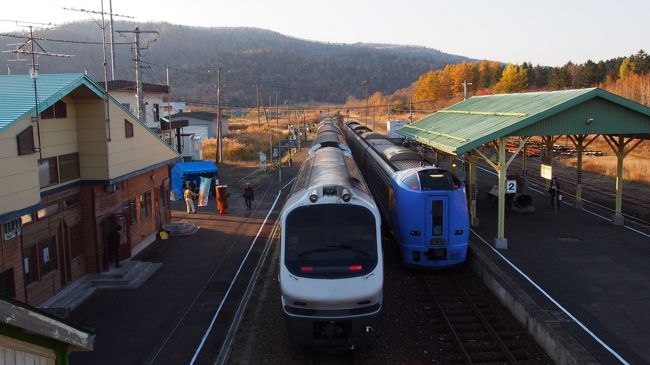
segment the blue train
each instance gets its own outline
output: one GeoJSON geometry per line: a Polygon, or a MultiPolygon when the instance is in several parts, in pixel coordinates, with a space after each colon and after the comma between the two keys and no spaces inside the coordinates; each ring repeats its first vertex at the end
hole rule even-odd
{"type": "Polygon", "coordinates": [[[396,145],[382,135],[371,130],[355,121],[351,120],[342,126],[345,133],[349,148],[371,191],[394,238],[400,246],[404,262],[409,266],[427,268],[445,268],[463,263],[466,258],[469,235],[469,215],[464,184],[448,171],[434,166],[410,149],[396,145]]]}

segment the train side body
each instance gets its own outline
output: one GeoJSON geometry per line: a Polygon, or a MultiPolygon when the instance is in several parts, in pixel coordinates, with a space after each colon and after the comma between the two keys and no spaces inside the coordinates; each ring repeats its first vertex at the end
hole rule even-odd
{"type": "Polygon", "coordinates": [[[400,248],[403,260],[408,266],[427,268],[445,268],[465,263],[469,237],[469,215],[464,184],[452,177],[448,171],[415,160],[414,153],[385,140],[373,138],[366,141],[355,129],[345,128],[347,142],[384,218],[400,248]],[[437,179],[446,179],[450,184],[436,186],[430,186],[425,183],[426,179],[433,181],[437,179]]]}

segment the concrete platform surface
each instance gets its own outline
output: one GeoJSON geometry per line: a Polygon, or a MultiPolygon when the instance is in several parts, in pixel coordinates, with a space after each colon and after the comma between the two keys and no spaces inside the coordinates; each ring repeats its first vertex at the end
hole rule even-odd
{"type": "MultiPolygon", "coordinates": [[[[505,235],[508,241],[508,249],[499,251],[592,331],[609,347],[627,361],[634,364],[650,363],[650,263],[650,237],[620,226],[616,226],[597,216],[565,204],[556,212],[550,206],[549,197],[531,191],[536,209],[534,213],[512,213],[506,218],[505,235]]],[[[512,269],[513,275],[529,293],[551,313],[555,313],[559,323],[601,362],[607,364],[620,362],[600,344],[576,325],[512,269]]],[[[497,226],[497,204],[484,199],[484,194],[479,194],[478,211],[480,226],[471,237],[474,245],[486,245],[477,235],[491,244],[496,236],[497,226]]],[[[493,178],[483,175],[481,191],[489,190],[493,178]]],[[[495,262],[504,267],[503,261],[494,255],[495,262]]],[[[636,229],[650,233],[650,229],[641,227],[636,229]]]]}

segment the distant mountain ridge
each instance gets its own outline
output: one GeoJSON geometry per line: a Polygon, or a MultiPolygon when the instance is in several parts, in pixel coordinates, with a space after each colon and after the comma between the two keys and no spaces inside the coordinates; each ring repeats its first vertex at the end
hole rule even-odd
{"type": "MultiPolygon", "coordinates": [[[[221,65],[224,101],[228,104],[251,105],[256,103],[255,82],[261,83],[266,105],[269,96],[277,91],[280,102],[287,100],[298,102],[316,101],[323,102],[343,102],[348,95],[364,97],[363,81],[369,80],[369,93],[376,91],[387,93],[409,86],[423,73],[443,67],[447,64],[467,61],[471,59],[423,47],[382,44],[338,44],[304,40],[257,28],[208,28],[159,23],[115,22],[115,30],[133,30],[137,25],[143,30],[157,30],[161,35],[152,43],[153,35],[142,35],[143,46],[148,45],[148,50],[143,52],[144,82],[165,83],[165,70],[160,65],[169,65],[172,91],[177,98],[209,102],[216,100],[216,66],[221,65]]],[[[97,81],[103,81],[101,45],[45,41],[41,43],[50,52],[72,54],[76,56],[69,59],[41,57],[40,72],[86,72],[97,81]]],[[[75,22],[62,25],[53,30],[41,31],[35,36],[50,39],[101,42],[101,29],[93,22],[75,22]]],[[[134,79],[135,68],[128,43],[134,39],[132,34],[116,35],[116,55],[116,79],[134,79]]],[[[0,61],[3,71],[10,65],[14,73],[27,73],[26,63],[6,62],[14,55],[6,54],[0,61]]]]}

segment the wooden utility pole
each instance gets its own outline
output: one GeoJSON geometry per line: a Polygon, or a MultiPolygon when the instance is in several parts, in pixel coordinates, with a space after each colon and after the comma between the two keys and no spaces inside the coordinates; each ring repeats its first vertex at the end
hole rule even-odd
{"type": "Polygon", "coordinates": [[[217,138],[218,146],[217,144],[218,149],[216,152],[216,161],[220,164],[222,161],[222,136],[221,113],[221,86],[220,69],[220,65],[217,68],[217,119],[216,117],[217,123],[217,138]]]}
{"type": "Polygon", "coordinates": [[[172,111],[171,104],[171,91],[169,73],[169,69],[166,65],[166,81],[168,89],[167,100],[168,129],[169,141],[169,145],[172,145],[172,120],[171,115],[172,111]]]}
{"type": "Polygon", "coordinates": [[[278,92],[279,91],[275,90],[275,95],[276,113],[276,128],[280,129],[279,128],[279,114],[278,97],[278,92]]]}
{"type": "Polygon", "coordinates": [[[367,127],[368,123],[368,115],[369,111],[368,100],[369,96],[368,95],[368,81],[364,81],[363,84],[365,87],[365,97],[366,101],[365,106],[365,124],[367,127]]]}
{"type": "Polygon", "coordinates": [[[259,83],[256,83],[256,98],[257,110],[258,128],[261,128],[260,106],[260,96],[259,83]]]}
{"type": "Polygon", "coordinates": [[[142,122],[146,124],[146,113],[144,101],[144,97],[142,85],[142,73],[140,63],[140,51],[144,49],[140,47],[140,34],[147,33],[159,34],[157,31],[141,30],[137,26],[135,29],[130,31],[122,30],[123,31],[118,30],[117,33],[134,33],[134,42],[135,62],[136,84],[137,116],[142,122]]]}
{"type": "Polygon", "coordinates": [[[471,83],[466,80],[463,82],[464,100],[467,100],[469,97],[469,86],[473,84],[471,83]]]}

